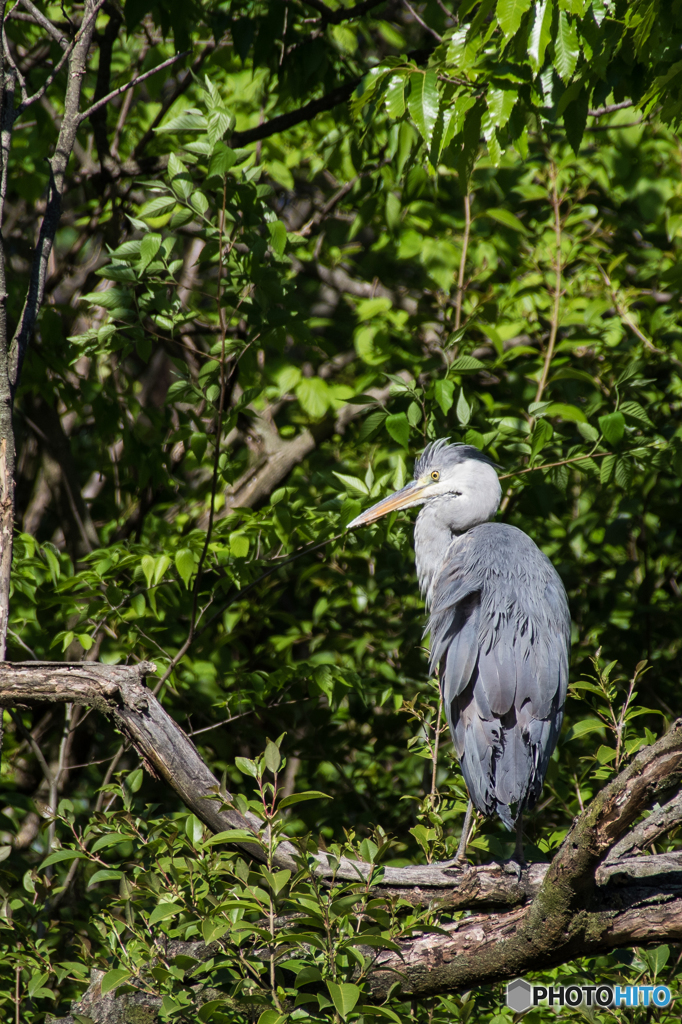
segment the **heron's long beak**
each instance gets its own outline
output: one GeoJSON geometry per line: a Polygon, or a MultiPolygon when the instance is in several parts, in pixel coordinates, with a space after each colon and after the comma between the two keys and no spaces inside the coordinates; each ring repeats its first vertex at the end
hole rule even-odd
{"type": "Polygon", "coordinates": [[[380,501],[362,513],[347,525],[347,529],[353,528],[373,523],[382,517],[392,512],[411,507],[421,503],[428,485],[417,481],[412,481],[400,490],[380,501]]]}

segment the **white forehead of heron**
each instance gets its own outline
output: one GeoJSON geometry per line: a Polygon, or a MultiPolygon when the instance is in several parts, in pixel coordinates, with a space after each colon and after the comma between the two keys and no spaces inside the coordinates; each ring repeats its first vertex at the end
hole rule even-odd
{"type": "Polygon", "coordinates": [[[495,465],[491,459],[474,446],[461,443],[451,443],[446,439],[441,439],[428,444],[415,463],[414,470],[414,479],[418,480],[436,471],[440,474],[443,484],[449,478],[455,479],[458,475],[458,469],[465,466],[469,470],[475,469],[475,464],[495,469],[495,465]]]}

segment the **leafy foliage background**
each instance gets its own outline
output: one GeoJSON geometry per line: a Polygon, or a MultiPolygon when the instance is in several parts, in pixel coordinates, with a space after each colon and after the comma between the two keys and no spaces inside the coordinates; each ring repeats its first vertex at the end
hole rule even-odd
{"type": "MultiPolygon", "coordinates": [[[[603,780],[680,713],[680,478],[682,474],[681,187],[676,51],[682,26],[679,3],[461,2],[455,24],[438,2],[418,5],[426,28],[404,7],[375,5],[354,20],[327,19],[319,4],[195,3],[104,9],[101,31],[114,21],[112,81],[149,68],[191,42],[204,56],[175,96],[177,68],[148,79],[120,121],[121,99],[83,131],[55,253],[50,298],[24,372],[17,408],[19,533],[15,544],[10,657],[154,661],[164,703],[233,792],[273,816],[277,832],[301,840],[301,872],[293,878],[253,865],[213,840],[125,750],[103,716],[5,714],[0,1008],[10,1022],[19,983],[22,1021],[66,1013],[95,966],[106,972],[103,990],[135,980],[163,999],[160,1020],[460,1020],[509,1021],[501,987],[407,1004],[396,995],[377,1008],[362,995],[374,949],[447,919],[344,885],[322,892],[306,870],[307,841],[383,864],[451,856],[459,836],[466,793],[444,735],[433,771],[437,689],[427,674],[408,516],[350,535],[344,529],[363,505],[402,485],[425,441],[445,435],[487,449],[500,465],[506,489],[501,518],[525,529],[554,561],[568,589],[574,625],[571,698],[538,813],[528,819],[528,855],[546,860],[603,780]],[[239,139],[259,124],[357,79],[351,100],[249,145],[239,139]],[[168,940],[217,942],[209,963],[169,953],[168,940]],[[29,730],[58,779],[59,809],[55,817],[29,730]],[[133,178],[105,170],[113,148],[120,165],[141,156],[133,178]],[[315,791],[328,796],[271,807],[275,781],[280,798],[315,791]],[[639,104],[597,117],[587,111],[627,97],[639,104]],[[82,490],[82,510],[69,513],[69,480],[82,490]]],[[[56,121],[48,108],[36,107],[11,150],[10,314],[17,319],[56,121]]],[[[676,992],[678,947],[583,960],[555,973],[605,981],[665,978],[676,992]]],[[[479,860],[508,856],[512,846],[500,823],[480,821],[469,852],[479,860]]],[[[30,50],[36,27],[8,21],[11,39],[30,50]]]]}

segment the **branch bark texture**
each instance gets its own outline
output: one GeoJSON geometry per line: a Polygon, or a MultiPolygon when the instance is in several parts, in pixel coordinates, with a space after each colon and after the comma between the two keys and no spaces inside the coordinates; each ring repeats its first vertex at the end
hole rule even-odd
{"type": "MultiPolygon", "coordinates": [[[[639,752],[632,762],[603,790],[576,820],[551,864],[532,864],[520,873],[498,864],[465,869],[454,862],[383,869],[374,877],[376,894],[397,894],[414,903],[480,911],[472,916],[402,942],[400,953],[382,952],[371,981],[375,998],[382,999],[398,977],[404,994],[425,996],[501,980],[621,946],[682,938],[682,859],[681,855],[627,856],[682,821],[682,802],[674,794],[682,778],[682,719],[660,740],[639,752]],[[653,803],[665,805],[633,830],[630,845],[623,842],[633,822],[653,803]],[[607,856],[614,847],[625,854],[611,861],[607,856]]],[[[64,702],[93,707],[110,716],[137,749],[150,773],[165,780],[183,801],[214,833],[236,828],[263,834],[263,825],[254,815],[244,816],[229,806],[231,801],[182,729],[170,718],[143,682],[154,667],[149,662],[133,666],[31,662],[0,665],[0,707],[25,707],[64,702]]],[[[363,882],[376,867],[347,859],[333,866],[322,851],[316,855],[317,873],[323,878],[363,882]]],[[[276,849],[277,866],[296,869],[296,847],[285,842],[276,849]]],[[[236,844],[258,860],[266,857],[260,842],[236,844]]]]}

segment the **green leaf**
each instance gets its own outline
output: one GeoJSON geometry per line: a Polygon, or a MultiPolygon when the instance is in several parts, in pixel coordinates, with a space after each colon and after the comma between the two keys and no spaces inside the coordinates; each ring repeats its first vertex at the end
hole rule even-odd
{"type": "Polygon", "coordinates": [[[308,791],[290,795],[282,799],[279,803],[278,808],[283,809],[289,806],[302,802],[317,799],[333,799],[330,796],[319,791],[308,791]]]}
{"type": "Polygon", "coordinates": [[[93,874],[88,883],[88,890],[98,883],[104,881],[118,880],[123,876],[123,872],[121,870],[111,869],[99,869],[93,874]]]}
{"type": "Polygon", "coordinates": [[[530,8],[532,0],[498,0],[496,11],[497,20],[505,36],[508,37],[515,34],[519,29],[522,17],[530,8]]]}
{"type": "Polygon", "coordinates": [[[148,923],[152,925],[164,920],[168,919],[185,910],[182,905],[173,903],[160,903],[151,912],[148,923]]]}
{"type": "Polygon", "coordinates": [[[385,96],[386,109],[389,116],[394,120],[403,116],[406,108],[405,101],[405,85],[406,81],[404,75],[400,74],[392,77],[386,89],[385,96]]]}
{"type": "Polygon", "coordinates": [[[287,239],[287,232],[284,224],[281,220],[277,220],[268,224],[271,245],[275,253],[279,258],[284,255],[287,239]]]}
{"type": "Polygon", "coordinates": [[[187,589],[189,589],[190,584],[190,580],[195,570],[195,565],[193,552],[188,548],[183,548],[176,552],[174,560],[176,568],[187,589]]]}
{"type": "Polygon", "coordinates": [[[259,1017],[257,1024],[283,1024],[287,1019],[286,1015],[279,1014],[276,1010],[269,1009],[262,1012],[259,1017]]]}
{"type": "Polygon", "coordinates": [[[152,587],[153,577],[155,565],[155,559],[150,555],[145,555],[141,560],[141,564],[143,572],[144,573],[148,589],[152,587]]]}
{"type": "Polygon", "coordinates": [[[131,972],[123,968],[117,968],[107,972],[103,977],[101,981],[101,994],[105,995],[127,980],[132,976],[131,972]]]}
{"type": "Polygon", "coordinates": [[[355,1007],[362,992],[359,987],[351,983],[338,984],[331,981],[327,981],[327,986],[331,997],[335,1007],[340,1016],[345,1020],[355,1007]]]}
{"type": "Polygon", "coordinates": [[[153,233],[149,233],[143,238],[141,243],[140,258],[140,267],[143,271],[153,261],[161,246],[162,239],[161,235],[153,233]]]}
{"type": "Polygon", "coordinates": [[[565,403],[551,402],[539,415],[550,417],[556,417],[564,420],[578,423],[582,423],[586,422],[586,417],[583,411],[577,407],[573,405],[565,403]]]}
{"type": "Polygon", "coordinates": [[[268,740],[264,754],[264,759],[266,767],[273,773],[277,772],[281,763],[281,755],[277,745],[268,740]]]}
{"type": "Polygon", "coordinates": [[[520,219],[510,211],[504,208],[493,208],[484,210],[483,215],[489,217],[494,220],[513,230],[524,234],[528,234],[528,230],[520,219]]]}
{"type": "Polygon", "coordinates": [[[625,421],[621,412],[614,412],[599,417],[599,426],[602,433],[607,442],[612,445],[617,445],[622,440],[625,427],[625,421]]]}
{"type": "Polygon", "coordinates": [[[598,719],[594,718],[587,718],[579,721],[574,724],[566,735],[564,742],[593,733],[598,733],[603,736],[605,733],[605,724],[598,719]]]}
{"type": "Polygon", "coordinates": [[[569,20],[565,11],[560,10],[557,34],[555,41],[555,52],[554,65],[563,82],[572,79],[580,52],[580,48],[575,24],[569,20]]]}
{"type": "Polygon", "coordinates": [[[207,177],[223,177],[231,168],[235,164],[237,157],[234,151],[222,143],[213,154],[209,165],[207,177]]]}
{"type": "Polygon", "coordinates": [[[465,397],[463,389],[460,389],[460,393],[457,401],[456,410],[456,415],[459,423],[465,426],[469,423],[471,416],[472,410],[465,397]]]}
{"type": "Polygon", "coordinates": [[[225,843],[248,841],[258,842],[258,838],[246,830],[232,829],[218,833],[207,840],[205,845],[210,846],[225,843]]]}
{"type": "Polygon", "coordinates": [[[100,850],[115,845],[131,841],[131,837],[120,833],[109,833],[99,837],[92,846],[91,851],[92,854],[96,853],[100,850]]]}
{"type": "Polygon", "coordinates": [[[175,153],[171,153],[168,164],[168,174],[171,180],[172,187],[177,195],[186,200],[189,198],[194,188],[191,176],[183,163],[175,153]]]}
{"type": "Polygon", "coordinates": [[[506,126],[508,122],[515,104],[518,98],[518,93],[516,89],[510,88],[499,88],[490,86],[488,89],[486,98],[489,112],[492,123],[498,127],[506,126]]]}
{"type": "Polygon", "coordinates": [[[594,443],[598,440],[599,434],[595,427],[588,423],[578,423],[577,428],[583,439],[590,443],[594,443]]]}
{"type": "Polygon", "coordinates": [[[445,379],[436,381],[434,388],[434,396],[444,415],[446,415],[453,404],[454,398],[453,399],[455,385],[452,380],[445,379]]]}
{"type": "Polygon", "coordinates": [[[437,76],[435,70],[429,70],[425,72],[413,72],[410,76],[411,89],[408,101],[408,107],[410,114],[426,145],[430,146],[439,108],[439,98],[437,84],[437,76]]]}
{"type": "Polygon", "coordinates": [[[467,355],[456,357],[450,365],[449,372],[458,374],[477,371],[485,368],[485,364],[473,356],[467,355]]]}
{"type": "Polygon", "coordinates": [[[249,537],[242,533],[235,532],[230,535],[230,553],[236,558],[245,558],[248,554],[250,546],[249,537]]]}
{"type": "Polygon", "coordinates": [[[242,757],[237,757],[235,760],[235,765],[242,774],[249,775],[255,778],[258,778],[258,771],[255,762],[249,759],[242,757]]]}
{"type": "Polygon", "coordinates": [[[405,449],[409,448],[410,426],[405,413],[388,415],[385,420],[385,426],[387,431],[392,438],[405,449]]]}
{"type": "Polygon", "coordinates": [[[44,859],[39,865],[38,870],[41,871],[46,867],[56,863],[78,859],[83,859],[86,855],[85,853],[73,850],[60,850],[54,852],[44,859]]]}
{"type": "Polygon", "coordinates": [[[541,419],[536,423],[531,440],[531,459],[533,460],[551,439],[553,435],[553,427],[546,419],[541,419]]]}
{"type": "Polygon", "coordinates": [[[204,827],[202,822],[193,814],[189,814],[186,819],[185,824],[185,834],[193,845],[196,846],[201,842],[203,835],[204,827]]]}
{"type": "Polygon", "coordinates": [[[530,32],[528,53],[532,69],[535,74],[542,70],[547,46],[551,39],[551,31],[553,11],[553,0],[541,0],[535,5],[533,25],[530,32]]]}
{"type": "MultiPolygon", "coordinates": [[[[146,219],[150,219],[158,217],[172,210],[178,204],[174,195],[169,196],[161,196],[154,199],[143,205],[140,211],[140,217],[146,219]]],[[[140,254],[144,240],[133,243],[127,243],[116,250],[112,255],[122,259],[128,257],[140,254]]]]}
{"type": "Polygon", "coordinates": [[[153,580],[154,584],[157,585],[161,582],[167,570],[171,564],[171,559],[166,555],[162,553],[155,561],[153,580]]]}
{"type": "Polygon", "coordinates": [[[307,378],[303,377],[295,389],[296,396],[303,410],[313,419],[317,420],[322,418],[329,408],[331,401],[331,394],[326,381],[319,377],[307,378]]]}
{"type": "Polygon", "coordinates": [[[364,481],[356,477],[333,471],[333,475],[337,477],[346,487],[356,491],[366,496],[369,496],[369,490],[364,481]]]}

